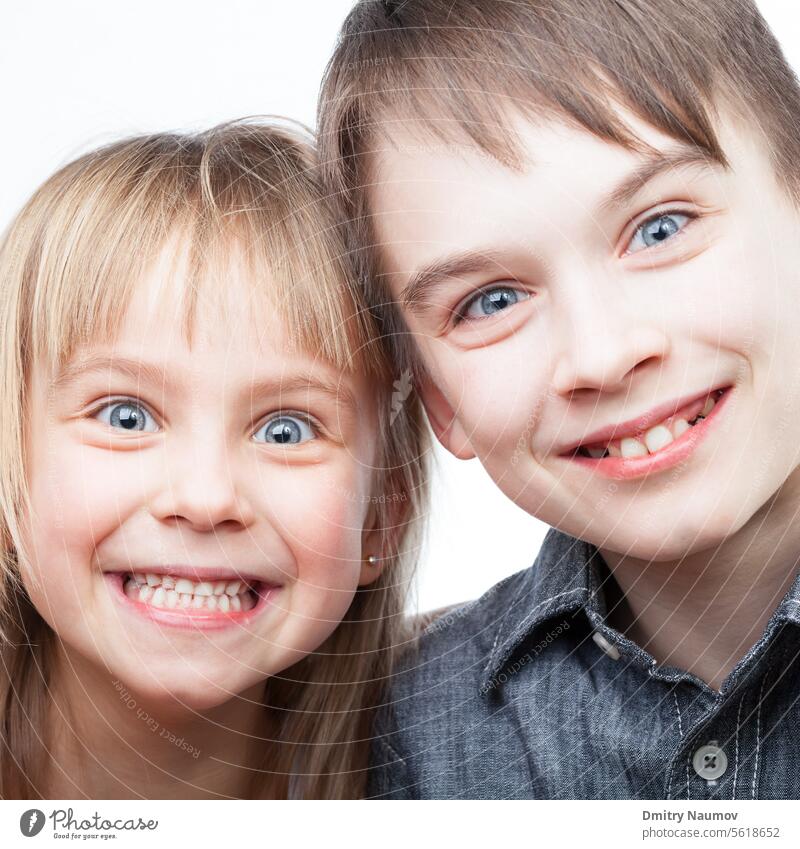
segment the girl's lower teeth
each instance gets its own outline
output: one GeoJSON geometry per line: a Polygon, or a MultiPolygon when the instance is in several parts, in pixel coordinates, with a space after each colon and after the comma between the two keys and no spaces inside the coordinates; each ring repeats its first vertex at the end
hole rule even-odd
{"type": "Polygon", "coordinates": [[[705,419],[711,412],[722,393],[721,391],[707,398],[701,411],[695,417],[688,421],[682,418],[672,420],[668,427],[666,423],[657,425],[647,431],[642,438],[624,438],[603,448],[598,447],[586,448],[582,447],[578,450],[581,455],[597,459],[612,457],[626,458],[644,456],[655,453],[668,445],[697,423],[705,419]]]}
{"type": "Polygon", "coordinates": [[[243,581],[194,583],[188,580],[166,576],[140,575],[129,575],[124,579],[123,590],[131,600],[166,609],[186,609],[228,612],[250,611],[255,605],[255,594],[243,581]]]}

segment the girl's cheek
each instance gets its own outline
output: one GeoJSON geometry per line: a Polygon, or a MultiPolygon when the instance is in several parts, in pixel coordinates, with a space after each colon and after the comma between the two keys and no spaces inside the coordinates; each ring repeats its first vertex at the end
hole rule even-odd
{"type": "Polygon", "coordinates": [[[277,529],[294,553],[300,583],[321,587],[342,588],[356,585],[360,572],[361,546],[363,527],[369,504],[369,492],[358,482],[356,473],[345,473],[319,469],[313,478],[303,476],[287,481],[279,489],[280,497],[273,514],[278,525],[277,529]]]}
{"type": "Polygon", "coordinates": [[[51,512],[49,523],[52,532],[71,548],[76,546],[93,548],[118,527],[141,500],[141,481],[134,475],[125,475],[123,470],[96,449],[75,447],[75,450],[64,451],[48,463],[45,472],[34,483],[41,502],[47,504],[51,512]]]}
{"type": "Polygon", "coordinates": [[[33,562],[31,566],[35,574],[51,586],[61,577],[74,587],[88,578],[94,566],[94,551],[113,533],[141,501],[141,480],[124,472],[120,462],[110,462],[107,453],[63,439],[59,441],[46,432],[35,436],[29,469],[29,484],[32,512],[25,525],[25,534],[33,562]]]}

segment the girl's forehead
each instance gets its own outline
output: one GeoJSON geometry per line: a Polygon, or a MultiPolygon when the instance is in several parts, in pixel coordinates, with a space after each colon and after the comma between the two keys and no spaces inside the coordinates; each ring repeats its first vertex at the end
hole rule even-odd
{"type": "Polygon", "coordinates": [[[259,237],[259,229],[253,224],[225,230],[188,225],[184,230],[176,229],[157,241],[132,238],[128,249],[114,252],[111,263],[89,268],[88,273],[77,267],[53,283],[43,296],[56,304],[33,329],[32,348],[38,361],[54,376],[75,357],[93,348],[125,350],[139,356],[158,354],[160,361],[189,364],[227,362],[314,363],[340,375],[363,375],[383,381],[386,377],[386,367],[373,326],[364,318],[347,277],[313,239],[272,235],[270,243],[259,237]]]}
{"type": "Polygon", "coordinates": [[[292,333],[281,311],[276,308],[274,286],[270,269],[252,269],[235,248],[221,261],[210,263],[199,269],[193,268],[191,253],[185,245],[174,241],[165,246],[143,272],[133,289],[119,328],[119,340],[132,341],[143,338],[168,346],[221,347],[227,350],[293,350],[292,333]]]}
{"type": "Polygon", "coordinates": [[[323,384],[335,393],[338,387],[344,397],[361,398],[372,395],[370,381],[355,370],[341,370],[292,332],[283,310],[278,310],[269,269],[254,270],[233,251],[228,260],[193,271],[189,251],[178,243],[166,246],[139,274],[122,309],[116,330],[110,337],[97,333],[69,352],[66,360],[54,369],[51,376],[79,374],[87,367],[96,373],[123,370],[130,375],[184,374],[183,383],[238,386],[259,376],[265,380],[297,386],[323,384]]]}

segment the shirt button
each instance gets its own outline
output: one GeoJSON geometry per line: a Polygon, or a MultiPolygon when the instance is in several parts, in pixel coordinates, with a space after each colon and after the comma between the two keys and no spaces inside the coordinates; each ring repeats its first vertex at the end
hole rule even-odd
{"type": "Polygon", "coordinates": [[[723,775],[727,769],[728,761],[727,757],[723,749],[718,746],[716,740],[712,740],[707,744],[699,748],[694,754],[692,761],[695,772],[702,778],[709,781],[714,781],[723,775]]]}
{"type": "Polygon", "coordinates": [[[620,653],[615,645],[611,644],[600,632],[596,631],[592,634],[593,641],[610,657],[614,660],[618,660],[620,657],[620,653]]]}

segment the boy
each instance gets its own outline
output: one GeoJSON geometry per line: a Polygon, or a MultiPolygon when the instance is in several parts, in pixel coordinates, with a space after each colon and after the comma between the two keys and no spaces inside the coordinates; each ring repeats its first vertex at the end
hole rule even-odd
{"type": "Polygon", "coordinates": [[[323,85],[319,129],[323,167],[353,244],[374,309],[392,334],[398,366],[411,371],[438,440],[458,458],[478,457],[500,488],[519,505],[553,526],[533,567],[506,580],[476,602],[434,622],[398,673],[378,725],[371,794],[384,798],[798,798],[800,794],[800,662],[800,521],[800,412],[798,307],[800,299],[800,90],[774,39],[750,0],[684,0],[659,5],[638,0],[524,0],[481,4],[464,0],[369,1],[358,4],[346,22],[323,85]]]}

